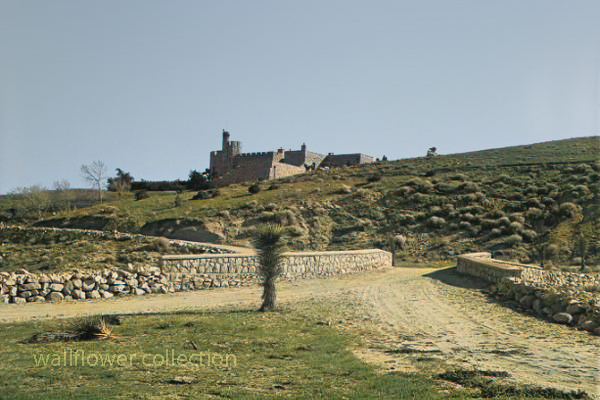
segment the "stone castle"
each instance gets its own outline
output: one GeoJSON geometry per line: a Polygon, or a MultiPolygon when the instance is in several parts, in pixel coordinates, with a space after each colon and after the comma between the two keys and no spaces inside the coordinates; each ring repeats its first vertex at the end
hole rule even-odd
{"type": "Polygon", "coordinates": [[[210,152],[210,169],[211,179],[219,186],[246,181],[274,179],[303,173],[310,169],[347,166],[376,162],[374,158],[360,153],[335,155],[331,152],[327,156],[308,151],[306,145],[302,145],[300,150],[291,150],[285,151],[281,149],[275,152],[241,153],[241,141],[229,141],[230,133],[224,130],[222,150],[210,152]]]}

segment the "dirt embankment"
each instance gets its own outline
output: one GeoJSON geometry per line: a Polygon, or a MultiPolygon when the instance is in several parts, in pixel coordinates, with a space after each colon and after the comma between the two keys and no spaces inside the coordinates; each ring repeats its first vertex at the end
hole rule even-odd
{"type": "MultiPolygon", "coordinates": [[[[600,369],[600,338],[564,326],[552,324],[519,313],[488,300],[485,294],[478,290],[479,281],[458,276],[453,269],[444,270],[393,268],[339,279],[311,280],[282,284],[279,291],[279,299],[284,302],[310,298],[335,297],[353,305],[354,311],[348,314],[350,319],[362,315],[361,321],[343,320],[334,323],[371,326],[372,334],[365,338],[363,347],[355,351],[362,359],[377,363],[384,369],[412,370],[418,357],[436,358],[447,365],[481,369],[507,371],[515,381],[569,390],[583,389],[593,396],[599,397],[600,369]]],[[[261,287],[252,287],[121,298],[107,300],[54,304],[0,305],[0,322],[10,322],[44,318],[68,317],[102,313],[134,313],[157,312],[202,308],[239,307],[257,307],[260,303],[261,287]]]]}

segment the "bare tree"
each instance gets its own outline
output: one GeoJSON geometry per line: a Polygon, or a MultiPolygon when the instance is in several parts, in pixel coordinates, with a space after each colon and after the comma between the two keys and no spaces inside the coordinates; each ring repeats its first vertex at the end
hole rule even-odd
{"type": "Polygon", "coordinates": [[[81,170],[84,179],[94,188],[98,191],[100,202],[102,204],[103,197],[102,196],[102,191],[105,185],[106,181],[105,172],[106,172],[106,168],[105,164],[101,161],[95,161],[89,165],[82,165],[81,170]]]}
{"type": "Polygon", "coordinates": [[[70,189],[70,184],[68,180],[64,179],[63,180],[54,182],[54,187],[56,195],[57,200],[60,205],[64,206],[64,209],[70,212],[71,206],[71,202],[73,199],[73,193],[70,189]]]}
{"type": "Polygon", "coordinates": [[[16,188],[10,194],[19,204],[17,208],[21,208],[30,215],[35,214],[38,219],[42,219],[44,213],[50,205],[50,197],[46,188],[38,185],[35,185],[30,187],[16,188]]]}

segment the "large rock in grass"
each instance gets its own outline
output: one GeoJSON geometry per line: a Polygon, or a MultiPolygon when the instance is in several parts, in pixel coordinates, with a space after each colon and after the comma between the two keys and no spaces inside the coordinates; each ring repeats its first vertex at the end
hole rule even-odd
{"type": "Polygon", "coordinates": [[[553,318],[554,321],[563,324],[570,324],[573,320],[573,316],[570,314],[565,312],[561,312],[554,315],[553,318]]]}

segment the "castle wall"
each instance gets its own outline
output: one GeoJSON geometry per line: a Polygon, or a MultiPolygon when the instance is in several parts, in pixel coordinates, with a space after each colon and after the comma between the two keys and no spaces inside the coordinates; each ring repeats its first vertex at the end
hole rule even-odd
{"type": "Polygon", "coordinates": [[[326,167],[340,167],[345,166],[356,165],[375,162],[375,158],[359,153],[354,154],[343,154],[337,155],[331,154],[325,157],[325,158],[322,162],[321,166],[326,167]]]}
{"type": "Polygon", "coordinates": [[[293,175],[301,174],[306,172],[306,170],[303,166],[299,167],[292,165],[285,164],[280,162],[275,162],[269,172],[269,179],[275,179],[293,175]]]}

